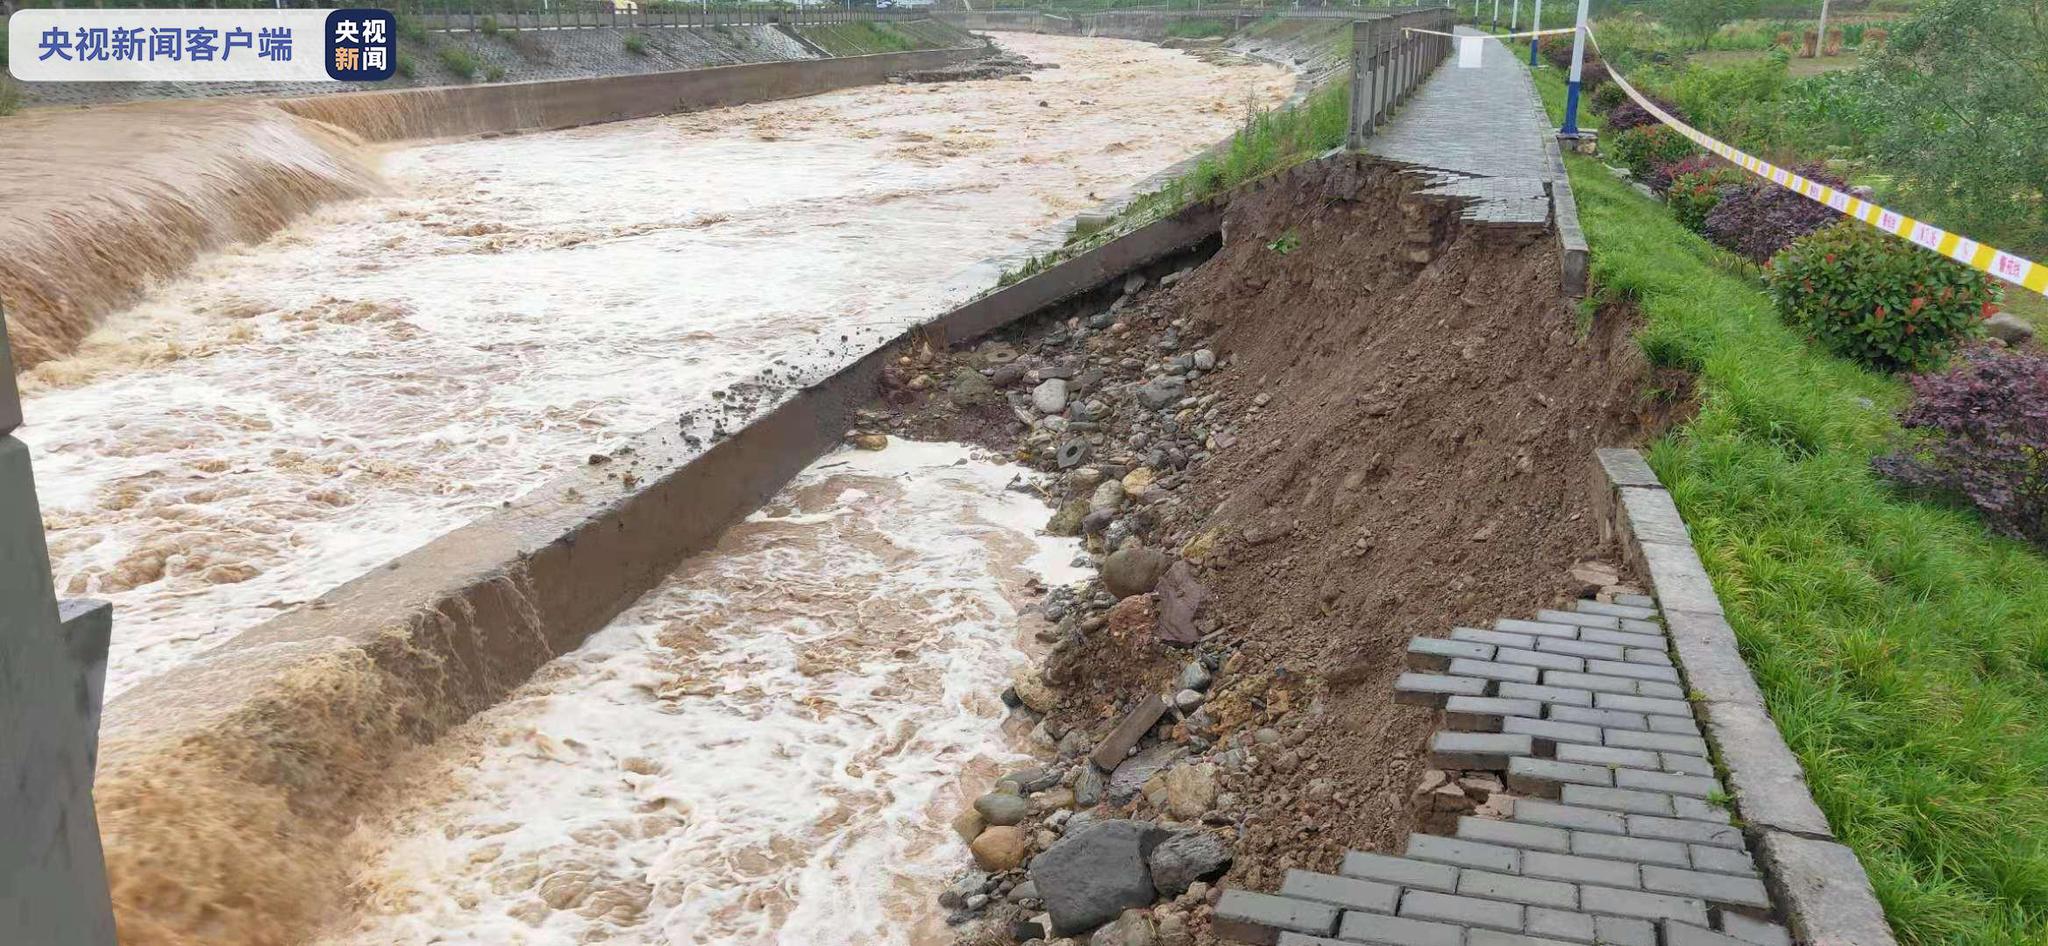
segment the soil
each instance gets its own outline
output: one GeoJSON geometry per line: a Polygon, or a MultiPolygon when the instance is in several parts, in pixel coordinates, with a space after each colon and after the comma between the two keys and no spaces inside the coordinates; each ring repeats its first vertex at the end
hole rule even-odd
{"type": "MultiPolygon", "coordinates": [[[[1594,449],[1639,442],[1687,411],[1689,381],[1653,374],[1631,337],[1635,313],[1618,305],[1586,313],[1560,293],[1556,244],[1546,232],[1465,225],[1454,202],[1420,195],[1413,175],[1349,158],[1298,168],[1232,201],[1217,255],[1171,281],[1124,297],[1108,326],[1104,317],[1025,323],[971,349],[913,352],[884,380],[887,409],[871,416],[900,434],[983,442],[1057,473],[1054,445],[1083,437],[1097,441],[1085,467],[1115,478],[1142,467],[1158,474],[1089,545],[1100,554],[1112,539],[1174,553],[1208,594],[1195,653],[1220,669],[1201,711],[1160,727],[1198,753],[1246,749],[1248,764],[1224,760],[1223,795],[1205,821],[1235,836],[1235,861],[1224,883],[1271,890],[1289,867],[1333,871],[1346,849],[1391,850],[1432,816],[1411,795],[1424,769],[1433,712],[1392,701],[1408,638],[1519,615],[1600,590],[1571,575],[1579,563],[1618,560],[1591,513],[1594,449]],[[1055,431],[1028,406],[1037,370],[1013,381],[1005,401],[957,392],[962,367],[1008,381],[1015,362],[1082,373],[1072,403],[1103,405],[1102,415],[1055,431]],[[1178,358],[1205,349],[1216,357],[1214,370],[1191,372],[1187,399],[1162,411],[1143,409],[1132,392],[1178,358]]],[[[1159,642],[1130,611],[1093,590],[1051,602],[1063,629],[1043,674],[1060,696],[1044,727],[1048,739],[1079,729],[1092,747],[1137,699],[1174,691],[1191,649],[1159,642]]],[[[1088,499],[1095,477],[1066,472],[1055,483],[1054,505],[1088,499]]],[[[1147,816],[1142,796],[1123,815],[1147,816]]]]}

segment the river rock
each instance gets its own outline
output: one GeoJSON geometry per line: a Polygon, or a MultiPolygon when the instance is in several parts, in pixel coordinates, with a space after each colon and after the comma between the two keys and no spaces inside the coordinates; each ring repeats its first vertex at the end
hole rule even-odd
{"type": "Polygon", "coordinates": [[[1048,533],[1056,536],[1071,537],[1080,535],[1083,521],[1090,510],[1088,500],[1076,499],[1063,503],[1048,522],[1045,528],[1048,533]]]}
{"type": "Polygon", "coordinates": [[[1040,383],[1032,392],[1033,405],[1043,414],[1057,414],[1065,408],[1068,397],[1068,381],[1060,378],[1050,378],[1040,383]]]}
{"type": "Polygon", "coordinates": [[[980,813],[972,808],[963,811],[952,820],[951,825],[964,842],[970,843],[984,831],[987,825],[985,820],[980,813]]]}
{"type": "Polygon", "coordinates": [[[1084,763],[1081,772],[1074,785],[1075,801],[1076,806],[1083,809],[1092,808],[1101,802],[1105,786],[1104,779],[1101,771],[1091,764],[1084,763]]]}
{"type": "Polygon", "coordinates": [[[1015,384],[1024,378],[1028,370],[1026,366],[1020,362],[1013,361],[995,367],[989,377],[990,384],[997,387],[1008,387],[1015,384]]]}
{"type": "Polygon", "coordinates": [[[1025,707],[1042,714],[1050,712],[1057,702],[1056,696],[1036,670],[1029,668],[1020,668],[1012,674],[1012,685],[1019,699],[1025,707]]]}
{"type": "Polygon", "coordinates": [[[2034,336],[2034,328],[2030,323],[2008,312],[1999,312],[1984,322],[1985,329],[1992,336],[2012,345],[2023,343],[2034,336]]]}
{"type": "Polygon", "coordinates": [[[1120,482],[1123,489],[1126,493],[1134,495],[1142,493],[1156,481],[1157,475],[1155,471],[1147,467],[1139,467],[1127,472],[1120,482]]]}
{"type": "Polygon", "coordinates": [[[976,864],[980,869],[991,872],[1014,870],[1022,865],[1029,851],[1029,838],[1021,828],[1014,826],[1000,826],[989,828],[981,833],[969,846],[976,864]]]}
{"type": "Polygon", "coordinates": [[[1182,820],[1198,819],[1214,807],[1218,790],[1217,767],[1212,763],[1205,762],[1180,766],[1170,770],[1165,774],[1166,792],[1166,808],[1171,815],[1182,820]]]}
{"type": "Polygon", "coordinates": [[[978,371],[961,365],[953,372],[949,386],[949,393],[952,400],[956,405],[964,407],[986,402],[993,398],[995,389],[994,385],[978,371]]]}
{"type": "Polygon", "coordinates": [[[1020,795],[998,792],[993,792],[982,796],[975,801],[974,808],[992,826],[1012,826],[1020,823],[1029,815],[1030,803],[1020,795]]]}
{"type": "Polygon", "coordinates": [[[1233,855],[1230,845],[1217,835],[1202,831],[1177,832],[1163,840],[1152,851],[1149,863],[1155,888],[1163,897],[1176,897],[1198,882],[1221,876],[1229,867],[1233,855]]]}
{"type": "Polygon", "coordinates": [[[939,894],[938,901],[941,906],[950,909],[957,910],[965,908],[970,897],[980,895],[987,886],[989,878],[987,873],[977,870],[970,870],[952,882],[939,894]]]}
{"type": "Polygon", "coordinates": [[[1201,371],[1208,371],[1213,370],[1216,364],[1216,357],[1213,351],[1209,349],[1200,349],[1194,353],[1192,359],[1193,367],[1201,371]]]}
{"type": "Polygon", "coordinates": [[[1171,564],[1171,557],[1159,550],[1141,547],[1113,551],[1105,560],[1101,568],[1101,575],[1105,588],[1119,599],[1151,592],[1171,564]]]}
{"type": "Polygon", "coordinates": [[[1059,784],[1061,780],[1061,772],[1057,768],[1042,766],[1032,766],[1004,775],[999,779],[999,783],[1006,782],[1014,784],[1018,789],[1020,794],[1031,794],[1047,790],[1059,784]]]}
{"type": "Polygon", "coordinates": [[[1160,743],[1138,752],[1116,766],[1108,781],[1109,800],[1114,804],[1124,804],[1137,795],[1146,783],[1179,758],[1183,752],[1182,747],[1171,743],[1160,743]]]}
{"type": "Polygon", "coordinates": [[[1118,819],[1094,822],[1072,831],[1033,861],[1030,876],[1044,901],[1056,935],[1080,934],[1117,918],[1125,909],[1149,906],[1155,898],[1148,860],[1162,832],[1156,826],[1140,821],[1118,819]]]}
{"type": "MultiPolygon", "coordinates": [[[[1124,484],[1116,480],[1106,480],[1096,486],[1089,500],[1090,514],[1113,513],[1122,507],[1127,489],[1124,484]]],[[[1084,531],[1087,526],[1084,517],[1084,531]]]]}
{"type": "Polygon", "coordinates": [[[1089,946],[1156,946],[1157,941],[1151,919],[1143,910],[1125,910],[1116,920],[1098,929],[1089,939],[1089,946]]]}
{"type": "Polygon", "coordinates": [[[1177,377],[1168,376],[1153,379],[1140,387],[1137,392],[1137,398],[1144,407],[1155,410],[1164,408],[1179,401],[1185,396],[1186,388],[1185,382],[1177,377]]]}
{"type": "Polygon", "coordinates": [[[1181,688],[1203,691],[1208,689],[1213,677],[1204,664],[1199,661],[1194,661],[1187,664],[1179,678],[1181,688]]]}

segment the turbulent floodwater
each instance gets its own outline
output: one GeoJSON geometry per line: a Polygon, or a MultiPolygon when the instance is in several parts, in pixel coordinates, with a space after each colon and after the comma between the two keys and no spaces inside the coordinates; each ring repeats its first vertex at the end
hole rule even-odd
{"type": "Polygon", "coordinates": [[[1031,577],[1053,585],[1086,576],[1066,563],[1080,551],[1076,540],[1034,537],[1048,511],[1036,498],[1004,489],[1024,469],[975,459],[957,446],[897,443],[881,453],[839,452],[815,464],[768,506],[690,562],[583,646],[436,745],[395,793],[409,802],[364,842],[384,850],[359,882],[360,914],[324,941],[333,946],[570,944],[907,944],[945,941],[932,898],[962,857],[946,821],[1015,754],[991,743],[1023,619],[1015,606],[1031,577]]]}
{"type": "Polygon", "coordinates": [[[59,589],[113,599],[118,615],[107,688],[113,694],[422,543],[780,359],[843,359],[990,281],[975,261],[1027,251],[1035,233],[1225,136],[1252,106],[1278,103],[1293,81],[1276,67],[1206,63],[1180,52],[1129,42],[1017,35],[1003,42],[1052,68],[1025,80],[872,87],[800,99],[544,134],[408,148],[383,156],[385,195],[328,206],[265,242],[214,255],[95,332],[76,353],[28,372],[25,410],[59,589]]]}

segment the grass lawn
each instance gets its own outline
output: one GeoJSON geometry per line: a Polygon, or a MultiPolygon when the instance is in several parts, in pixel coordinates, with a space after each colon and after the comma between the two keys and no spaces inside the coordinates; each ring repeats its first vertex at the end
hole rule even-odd
{"type": "MultiPolygon", "coordinates": [[[[1589,158],[1566,159],[1592,253],[1592,278],[1600,292],[1636,299],[1646,319],[1640,342],[1655,362],[1694,369],[1702,408],[1694,421],[1651,446],[1648,456],[1683,512],[1770,708],[1840,839],[1858,853],[1902,942],[1909,944],[2023,944],[2048,942],[2048,558],[1986,532],[1973,511],[1901,497],[1868,470],[1897,430],[1892,413],[1908,399],[1902,383],[1816,351],[1782,325],[1752,275],[1589,158]]],[[[1555,70],[1543,70],[1538,85],[1562,86],[1555,70]]]]}
{"type": "MultiPolygon", "coordinates": [[[[1854,68],[1862,62],[1856,49],[1846,49],[1841,55],[1813,58],[1791,57],[1787,63],[1787,75],[1794,79],[1854,68]]],[[[1691,53],[1687,58],[1690,63],[1712,66],[1724,66],[1764,58],[1770,54],[1764,50],[1717,50],[1691,53]]]]}

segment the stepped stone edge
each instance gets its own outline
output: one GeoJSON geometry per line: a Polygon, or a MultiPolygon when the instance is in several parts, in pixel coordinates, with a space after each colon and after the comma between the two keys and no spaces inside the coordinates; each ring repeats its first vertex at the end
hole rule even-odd
{"type": "Polygon", "coordinates": [[[1726,778],[1744,832],[1763,856],[1765,880],[1798,942],[1826,946],[1895,946],[1896,942],[1862,865],[1848,848],[1836,842],[1807,785],[1801,767],[1772,720],[1672,499],[1639,452],[1629,447],[1596,450],[1596,505],[1605,538],[1614,539],[1632,563],[1648,575],[1669,623],[1689,699],[1726,778]],[[1674,521],[1685,538],[1680,545],[1669,526],[1674,521]]]}

